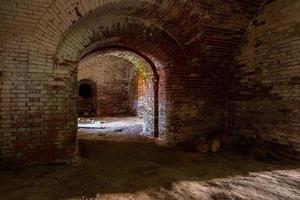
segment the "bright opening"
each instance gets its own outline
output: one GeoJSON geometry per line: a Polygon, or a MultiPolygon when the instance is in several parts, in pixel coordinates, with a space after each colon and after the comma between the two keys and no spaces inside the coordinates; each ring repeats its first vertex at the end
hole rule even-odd
{"type": "Polygon", "coordinates": [[[92,53],[81,59],[78,68],[79,96],[78,103],[78,110],[79,118],[78,122],[79,134],[96,134],[94,135],[121,134],[133,135],[140,134],[150,136],[157,136],[158,124],[157,118],[158,114],[157,104],[158,92],[156,89],[158,82],[156,73],[150,63],[140,56],[135,53],[128,51],[115,49],[106,51],[92,53]]]}

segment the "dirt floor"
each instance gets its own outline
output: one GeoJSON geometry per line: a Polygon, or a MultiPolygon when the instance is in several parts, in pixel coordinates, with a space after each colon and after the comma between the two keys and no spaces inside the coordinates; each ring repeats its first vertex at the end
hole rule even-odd
{"type": "MultiPolygon", "coordinates": [[[[27,200],[68,199],[138,199],[142,200],[153,199],[198,199],[228,200],[251,199],[271,200],[280,199],[300,199],[300,162],[259,161],[229,152],[224,152],[201,154],[194,152],[189,152],[159,145],[155,139],[140,134],[141,126],[138,122],[109,131],[107,133],[100,129],[83,128],[79,129],[79,153],[81,157],[78,162],[71,165],[49,166],[38,166],[26,169],[21,172],[0,172],[0,199],[7,200],[29,199],[27,200]]],[[[119,119],[111,119],[110,123],[119,119]]]]}

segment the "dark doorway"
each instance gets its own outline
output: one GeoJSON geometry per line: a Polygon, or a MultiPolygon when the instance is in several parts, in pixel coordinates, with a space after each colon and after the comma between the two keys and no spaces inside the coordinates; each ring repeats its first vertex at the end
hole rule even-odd
{"type": "Polygon", "coordinates": [[[85,84],[87,83],[80,85],[79,88],[79,96],[83,97],[84,98],[88,99],[92,98],[92,92],[93,94],[92,87],[90,84],[85,84]]]}
{"type": "Polygon", "coordinates": [[[96,114],[96,93],[95,84],[92,82],[88,80],[83,80],[79,82],[79,91],[78,108],[78,112],[79,116],[92,116],[96,114]]]}

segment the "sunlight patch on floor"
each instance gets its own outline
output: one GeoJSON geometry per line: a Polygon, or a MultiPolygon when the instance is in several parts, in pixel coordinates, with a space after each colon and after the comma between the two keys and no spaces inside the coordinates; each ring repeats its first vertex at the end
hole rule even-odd
{"type": "Polygon", "coordinates": [[[143,126],[143,118],[137,117],[97,117],[93,118],[78,118],[78,129],[80,134],[95,134],[99,133],[110,134],[121,132],[125,134],[128,133],[134,133],[139,134],[142,132],[143,126]]]}

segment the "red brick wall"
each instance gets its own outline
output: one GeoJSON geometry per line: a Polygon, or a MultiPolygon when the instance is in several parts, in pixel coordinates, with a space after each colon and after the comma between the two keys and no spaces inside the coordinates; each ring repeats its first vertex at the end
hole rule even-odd
{"type": "Polygon", "coordinates": [[[78,80],[88,79],[93,81],[96,86],[96,114],[104,116],[111,116],[131,114],[129,107],[130,104],[129,99],[129,92],[130,76],[133,71],[134,73],[134,65],[128,61],[124,59],[115,56],[107,55],[92,55],[87,57],[80,61],[78,69],[78,80]]]}
{"type": "Polygon", "coordinates": [[[236,133],[241,134],[264,141],[268,144],[273,144],[273,150],[279,149],[300,152],[300,65],[300,1],[290,0],[278,0],[276,1],[269,1],[262,9],[249,27],[241,48],[237,57],[237,64],[233,70],[230,82],[229,114],[230,118],[229,122],[230,128],[236,133]]]}
{"type": "Polygon", "coordinates": [[[197,135],[203,134],[209,129],[223,129],[225,122],[225,91],[226,73],[234,58],[234,55],[251,20],[263,0],[230,0],[226,1],[186,0],[175,1],[171,0],[162,1],[142,0],[97,0],[93,1],[79,0],[62,1],[58,0],[2,0],[0,4],[1,25],[0,30],[0,88],[1,92],[0,153],[1,160],[27,164],[69,161],[75,157],[76,141],[77,95],[78,91],[77,74],[77,65],[81,55],[94,48],[115,45],[131,48],[145,55],[154,63],[159,75],[159,127],[160,137],[169,143],[174,144],[192,139],[197,135]]]}

